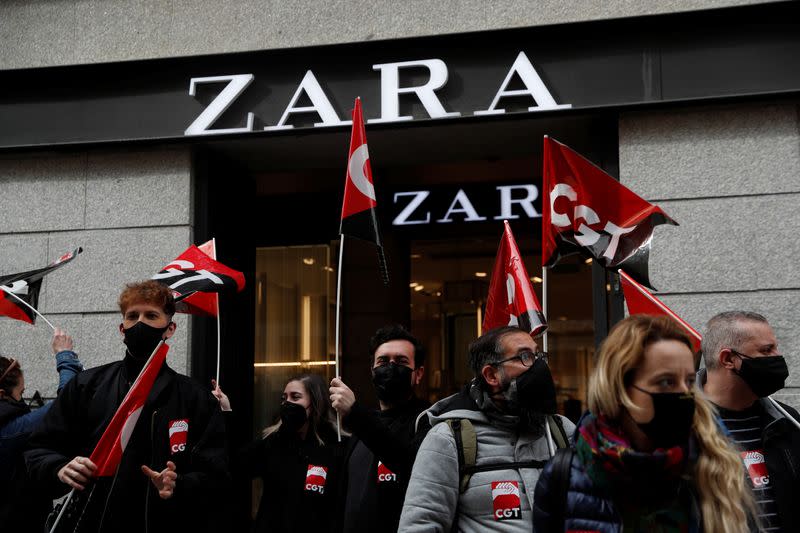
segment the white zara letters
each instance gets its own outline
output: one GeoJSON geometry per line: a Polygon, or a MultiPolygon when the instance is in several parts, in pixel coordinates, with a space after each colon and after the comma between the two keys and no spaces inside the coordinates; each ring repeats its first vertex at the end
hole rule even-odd
{"type": "MultiPolygon", "coordinates": [[[[372,70],[380,72],[381,117],[369,119],[367,123],[391,123],[414,120],[413,115],[400,115],[400,95],[413,96],[423,107],[429,118],[434,119],[452,118],[462,116],[461,111],[448,111],[437,94],[448,82],[449,72],[446,63],[440,58],[375,64],[372,70]],[[428,74],[426,82],[413,86],[401,86],[400,77],[401,69],[424,69],[428,74]]],[[[255,79],[254,74],[235,74],[218,76],[191,78],[189,86],[189,96],[195,96],[197,85],[227,82],[223,89],[184,131],[185,136],[231,134],[254,131],[254,112],[249,112],[241,119],[246,125],[239,127],[213,129],[213,125],[255,79]]],[[[520,51],[487,109],[474,111],[474,115],[499,115],[507,112],[501,105],[503,99],[509,97],[529,96],[536,104],[528,108],[529,112],[572,108],[571,104],[558,104],[525,53],[520,51]],[[516,74],[521,80],[526,89],[509,90],[508,86],[516,74]]],[[[312,71],[307,70],[277,123],[263,128],[269,131],[288,130],[294,127],[289,121],[292,115],[310,113],[316,114],[320,120],[314,123],[313,127],[345,126],[351,124],[351,120],[342,120],[338,115],[330,99],[312,71]],[[309,106],[296,106],[304,93],[310,102],[309,106]]]]}

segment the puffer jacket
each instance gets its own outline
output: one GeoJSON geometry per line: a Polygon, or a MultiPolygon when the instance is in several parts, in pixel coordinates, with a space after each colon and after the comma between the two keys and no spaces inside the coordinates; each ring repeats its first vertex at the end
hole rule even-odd
{"type": "MultiPolygon", "coordinates": [[[[469,419],[473,424],[477,439],[476,467],[491,464],[537,461],[544,463],[550,458],[543,427],[526,429],[522,432],[499,425],[479,409],[466,390],[438,402],[426,412],[432,427],[422,443],[414,464],[402,512],[398,532],[448,532],[453,530],[454,520],[457,531],[470,532],[501,531],[530,533],[532,529],[533,492],[541,470],[537,468],[507,468],[474,473],[463,493],[459,492],[460,477],[456,441],[450,427],[444,422],[449,419],[469,419]]],[[[560,417],[568,436],[574,432],[574,426],[567,418],[560,417]]]]}

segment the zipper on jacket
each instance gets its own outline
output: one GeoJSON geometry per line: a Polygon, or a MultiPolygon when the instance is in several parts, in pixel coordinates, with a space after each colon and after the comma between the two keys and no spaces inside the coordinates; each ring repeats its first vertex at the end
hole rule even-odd
{"type": "MultiPolygon", "coordinates": [[[[151,490],[152,481],[148,478],[146,488],[144,521],[145,533],[148,533],[149,529],[149,498],[151,490]]],[[[155,434],[154,430],[156,414],[158,413],[158,409],[153,411],[151,418],[150,428],[151,448],[151,458],[150,465],[153,465],[155,460],[155,434]]]]}

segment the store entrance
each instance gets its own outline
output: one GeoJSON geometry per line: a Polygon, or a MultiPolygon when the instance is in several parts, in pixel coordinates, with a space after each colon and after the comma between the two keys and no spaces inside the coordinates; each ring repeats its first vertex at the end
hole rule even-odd
{"type": "MultiPolygon", "coordinates": [[[[468,365],[468,346],[481,333],[481,324],[502,225],[497,223],[497,236],[465,239],[413,240],[410,247],[410,278],[409,282],[411,329],[427,349],[426,366],[427,378],[421,393],[432,402],[456,392],[474,377],[468,365]]],[[[585,406],[586,388],[594,351],[594,323],[592,314],[591,263],[575,257],[566,259],[552,271],[550,278],[549,347],[551,370],[556,382],[560,413],[576,418],[585,406]]],[[[515,232],[522,256],[535,290],[540,299],[542,287],[539,243],[530,224],[519,224],[515,232]]]]}

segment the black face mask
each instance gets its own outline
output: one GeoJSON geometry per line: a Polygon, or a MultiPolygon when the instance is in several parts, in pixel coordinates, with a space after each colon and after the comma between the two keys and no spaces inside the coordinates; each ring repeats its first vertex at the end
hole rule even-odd
{"type": "Polygon", "coordinates": [[[694,421],[695,403],[693,394],[675,393],[654,393],[646,391],[634,385],[636,389],[649,395],[653,402],[654,416],[650,422],[637,424],[656,448],[670,448],[676,446],[687,446],[694,421]]]}
{"type": "Polygon", "coordinates": [[[292,402],[284,401],[281,405],[280,412],[280,416],[282,424],[282,428],[289,432],[295,432],[299,431],[307,420],[307,416],[306,409],[301,405],[292,402]]]}
{"type": "Polygon", "coordinates": [[[788,368],[785,360],[783,356],[749,357],[732,350],[732,353],[741,358],[741,366],[738,371],[734,371],[750,388],[754,394],[761,398],[767,397],[776,392],[784,387],[785,381],[789,374],[788,368]]]}
{"type": "Polygon", "coordinates": [[[131,356],[139,360],[145,360],[150,357],[155,348],[162,339],[169,326],[169,324],[163,328],[156,328],[142,322],[138,322],[129,328],[123,329],[124,337],[124,341],[131,356]]]}
{"type": "Polygon", "coordinates": [[[537,359],[532,366],[522,374],[511,380],[503,394],[508,401],[508,408],[513,413],[527,412],[531,414],[550,415],[555,414],[557,409],[555,385],[548,365],[544,359],[537,359]]]}
{"type": "Polygon", "coordinates": [[[406,366],[390,363],[373,369],[373,382],[378,398],[383,402],[390,405],[395,405],[406,400],[411,396],[412,388],[411,379],[412,369],[406,366]]]}

